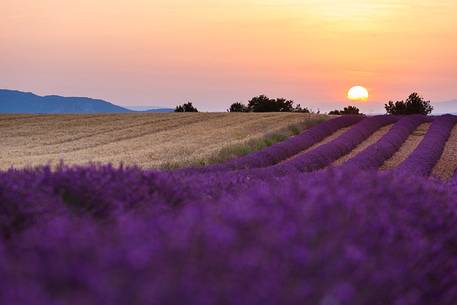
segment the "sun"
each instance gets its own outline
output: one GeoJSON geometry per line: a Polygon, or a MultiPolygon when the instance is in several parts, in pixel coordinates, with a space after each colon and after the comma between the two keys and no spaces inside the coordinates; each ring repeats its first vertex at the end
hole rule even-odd
{"type": "Polygon", "coordinates": [[[351,100],[358,101],[367,101],[369,96],[368,91],[367,89],[361,86],[355,86],[350,89],[349,90],[347,94],[347,98],[351,100]]]}

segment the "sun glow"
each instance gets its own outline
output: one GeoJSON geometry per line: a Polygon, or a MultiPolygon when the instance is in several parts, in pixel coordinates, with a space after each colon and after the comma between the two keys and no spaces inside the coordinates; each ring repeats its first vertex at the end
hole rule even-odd
{"type": "Polygon", "coordinates": [[[368,100],[369,95],[367,89],[361,86],[354,86],[348,91],[347,96],[348,99],[356,101],[364,101],[368,100]]]}

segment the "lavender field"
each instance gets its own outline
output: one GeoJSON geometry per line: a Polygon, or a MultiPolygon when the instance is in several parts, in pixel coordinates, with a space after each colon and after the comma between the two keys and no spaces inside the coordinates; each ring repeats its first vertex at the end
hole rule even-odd
{"type": "MultiPolygon", "coordinates": [[[[452,115],[434,116],[342,116],[326,121],[284,141],[245,156],[215,165],[169,171],[147,170],[134,167],[92,166],[24,169],[0,171],[0,304],[72,305],[95,304],[154,304],[161,305],[184,304],[285,304],[351,305],[358,304],[455,304],[457,295],[457,175],[443,178],[437,165],[442,160],[456,155],[449,140],[457,125],[457,117],[452,115]],[[420,143],[393,168],[380,170],[384,163],[396,156],[418,127],[430,124],[420,143]],[[344,133],[329,141],[324,141],[344,128],[344,133]],[[386,131],[374,139],[373,135],[383,127],[386,131]]],[[[451,172],[455,172],[456,164],[448,162],[451,172]]]]}

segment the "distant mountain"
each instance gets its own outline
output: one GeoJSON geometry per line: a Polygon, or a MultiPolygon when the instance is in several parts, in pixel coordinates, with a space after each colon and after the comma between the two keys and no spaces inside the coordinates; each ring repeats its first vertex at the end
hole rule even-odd
{"type": "Polygon", "coordinates": [[[0,89],[0,113],[9,113],[40,114],[63,114],[67,113],[78,114],[103,113],[120,113],[133,112],[127,109],[102,100],[88,98],[86,97],[63,97],[54,95],[50,96],[40,96],[30,93],[12,90],[4,90],[0,89]]]}
{"type": "Polygon", "coordinates": [[[157,108],[153,109],[146,110],[143,112],[150,112],[161,113],[165,113],[174,112],[175,109],[173,108],[157,108]]]}
{"type": "Polygon", "coordinates": [[[174,112],[174,108],[163,108],[156,106],[123,106],[126,108],[130,110],[144,112],[157,112],[161,113],[174,112]]]}
{"type": "Polygon", "coordinates": [[[447,113],[456,114],[457,116],[457,100],[452,100],[450,101],[442,102],[432,103],[433,108],[434,106],[433,114],[443,114],[447,113]]]}

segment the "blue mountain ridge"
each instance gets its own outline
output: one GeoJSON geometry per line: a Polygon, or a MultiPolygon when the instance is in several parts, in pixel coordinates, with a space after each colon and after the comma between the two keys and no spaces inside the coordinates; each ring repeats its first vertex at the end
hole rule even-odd
{"type": "MultiPolygon", "coordinates": [[[[120,106],[115,105],[106,101],[98,99],[94,99],[86,97],[64,97],[55,95],[43,96],[39,96],[30,92],[25,92],[14,90],[0,89],[0,113],[19,114],[81,114],[104,113],[125,113],[136,112],[120,106]]],[[[146,112],[170,112],[170,109],[154,109],[146,112]]]]}

